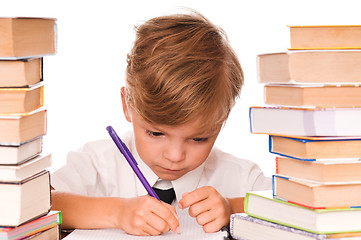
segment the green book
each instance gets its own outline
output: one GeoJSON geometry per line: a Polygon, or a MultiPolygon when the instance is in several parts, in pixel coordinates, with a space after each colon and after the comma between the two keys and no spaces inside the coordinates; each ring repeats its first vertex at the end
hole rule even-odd
{"type": "Polygon", "coordinates": [[[284,201],[273,197],[272,191],[253,191],[247,193],[245,199],[245,211],[248,215],[268,221],[295,228],[319,234],[345,233],[348,232],[361,232],[361,207],[326,209],[312,209],[284,201]]]}

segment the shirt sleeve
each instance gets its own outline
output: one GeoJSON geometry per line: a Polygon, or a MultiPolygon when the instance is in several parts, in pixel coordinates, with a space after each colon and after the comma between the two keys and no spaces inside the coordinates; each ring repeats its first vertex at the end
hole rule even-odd
{"type": "Polygon", "coordinates": [[[92,150],[94,143],[88,143],[82,148],[78,151],[73,151],[68,153],[67,158],[66,164],[62,167],[54,172],[51,176],[51,183],[52,187],[56,190],[80,194],[82,195],[95,196],[102,195],[104,194],[104,190],[101,183],[99,183],[100,179],[98,169],[99,165],[96,154],[92,150]]]}
{"type": "Polygon", "coordinates": [[[254,163],[254,164],[251,171],[250,172],[250,184],[252,185],[251,189],[252,191],[259,190],[271,190],[272,188],[272,180],[270,177],[266,177],[262,171],[257,164],[254,163]]]}

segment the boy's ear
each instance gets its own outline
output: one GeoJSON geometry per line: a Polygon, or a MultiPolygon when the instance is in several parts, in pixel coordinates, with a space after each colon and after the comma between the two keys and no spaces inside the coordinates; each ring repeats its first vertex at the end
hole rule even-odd
{"type": "Polygon", "coordinates": [[[127,105],[126,98],[126,94],[125,90],[126,91],[125,87],[122,87],[121,90],[121,95],[123,111],[125,117],[128,122],[132,122],[131,117],[131,115],[127,105]]]}

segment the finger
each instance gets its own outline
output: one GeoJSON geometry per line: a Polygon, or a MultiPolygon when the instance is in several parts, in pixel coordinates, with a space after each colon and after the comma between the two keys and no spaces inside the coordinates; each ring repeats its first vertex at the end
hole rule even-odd
{"type": "Polygon", "coordinates": [[[201,214],[205,212],[210,211],[212,207],[211,201],[207,198],[207,199],[202,200],[190,206],[188,211],[190,216],[195,217],[196,217],[201,214]]]}
{"type": "Polygon", "coordinates": [[[204,225],[203,226],[203,230],[208,233],[216,232],[220,230],[224,225],[217,219],[216,219],[213,221],[209,222],[204,225]]]}
{"type": "Polygon", "coordinates": [[[205,211],[197,215],[196,218],[197,223],[203,226],[213,221],[218,217],[216,216],[212,213],[212,212],[208,210],[209,211],[205,211]]]}
{"type": "Polygon", "coordinates": [[[162,203],[165,204],[168,209],[174,214],[174,216],[177,220],[177,222],[173,223],[168,223],[172,231],[176,233],[180,233],[180,229],[179,218],[174,207],[166,203],[162,203]]]}
{"type": "Polygon", "coordinates": [[[201,187],[191,192],[183,194],[182,198],[179,202],[179,207],[182,209],[186,208],[190,206],[207,198],[209,194],[206,187],[201,187]]]}
{"type": "Polygon", "coordinates": [[[165,221],[157,215],[155,214],[151,214],[146,220],[146,225],[144,229],[144,231],[150,234],[151,235],[160,235],[160,234],[165,232],[169,232],[170,228],[167,222],[165,221]]]}
{"type": "Polygon", "coordinates": [[[155,214],[161,218],[162,220],[166,222],[170,229],[174,232],[179,232],[179,220],[175,210],[174,207],[166,203],[158,201],[159,204],[152,210],[154,214],[155,214]]]}
{"type": "Polygon", "coordinates": [[[210,209],[212,210],[202,212],[201,214],[197,215],[196,219],[198,223],[198,224],[202,225],[205,231],[208,232],[212,232],[220,230],[221,228],[229,223],[229,219],[228,215],[224,215],[221,211],[219,211],[217,207],[216,209],[210,209]]]}
{"type": "Polygon", "coordinates": [[[173,214],[176,219],[179,220],[179,218],[175,209],[173,206],[164,202],[162,202],[173,214]]]}

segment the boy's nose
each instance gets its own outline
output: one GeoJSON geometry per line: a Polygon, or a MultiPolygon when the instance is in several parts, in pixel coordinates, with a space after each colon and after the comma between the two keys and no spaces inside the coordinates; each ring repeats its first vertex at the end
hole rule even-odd
{"type": "Polygon", "coordinates": [[[184,159],[185,155],[185,153],[182,145],[180,144],[168,144],[164,152],[164,157],[169,160],[175,162],[181,161],[184,159]]]}

